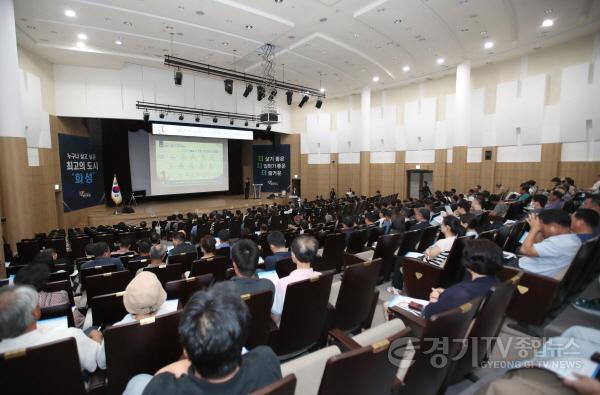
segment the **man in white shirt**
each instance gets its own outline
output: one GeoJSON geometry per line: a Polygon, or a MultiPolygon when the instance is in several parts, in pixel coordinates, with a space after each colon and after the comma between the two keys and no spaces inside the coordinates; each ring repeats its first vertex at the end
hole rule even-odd
{"type": "Polygon", "coordinates": [[[570,231],[571,220],[567,211],[550,209],[543,211],[538,215],[530,214],[527,220],[530,226],[530,230],[518,254],[523,255],[519,260],[519,267],[528,271],[550,277],[562,276],[581,246],[581,242],[578,236],[570,231]]]}
{"type": "Polygon", "coordinates": [[[597,175],[598,178],[596,182],[595,182],[591,188],[591,192],[594,193],[600,193],[600,174],[597,175]]]}
{"type": "Polygon", "coordinates": [[[286,277],[279,279],[276,286],[274,301],[272,308],[272,314],[276,316],[281,316],[284,304],[287,286],[293,283],[319,276],[321,273],[313,270],[311,266],[317,255],[319,246],[318,242],[314,237],[307,235],[301,235],[294,239],[291,246],[291,256],[293,261],[296,265],[297,269],[293,271],[286,277]]]}
{"type": "Polygon", "coordinates": [[[82,369],[92,372],[96,370],[98,353],[102,339],[102,334],[94,330],[87,335],[79,329],[70,327],[66,328],[60,327],[38,327],[37,322],[41,316],[41,311],[38,305],[38,294],[34,289],[27,286],[5,286],[0,289],[0,354],[16,350],[40,345],[72,337],[76,340],[79,358],[82,369]]]}

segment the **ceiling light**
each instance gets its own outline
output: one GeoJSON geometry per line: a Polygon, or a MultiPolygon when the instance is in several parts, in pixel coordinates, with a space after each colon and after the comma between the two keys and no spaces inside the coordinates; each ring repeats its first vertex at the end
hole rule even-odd
{"type": "Polygon", "coordinates": [[[230,123],[229,121],[230,125],[234,125],[234,120],[232,119],[230,119],[230,123]]]}
{"type": "Polygon", "coordinates": [[[246,97],[251,93],[253,89],[253,85],[251,84],[247,84],[245,89],[243,93],[243,96],[246,97]]]}
{"type": "Polygon", "coordinates": [[[273,101],[277,94],[277,90],[275,89],[273,89],[270,93],[269,97],[268,98],[269,101],[273,101]]]}
{"type": "Polygon", "coordinates": [[[309,100],[309,96],[308,95],[304,95],[301,100],[299,104],[299,107],[302,108],[305,103],[309,100]]]}
{"type": "Polygon", "coordinates": [[[224,88],[226,92],[227,93],[231,95],[233,91],[233,80],[231,79],[227,79],[225,80],[224,81],[224,88]]]}
{"type": "Polygon", "coordinates": [[[291,91],[287,91],[286,94],[286,100],[288,105],[291,105],[292,103],[293,92],[291,91]]]}
{"type": "Polygon", "coordinates": [[[144,122],[148,122],[149,121],[150,115],[148,111],[144,111],[143,114],[143,118],[144,122]]]}
{"type": "Polygon", "coordinates": [[[174,81],[175,85],[181,86],[182,84],[182,73],[180,70],[176,70],[174,74],[174,81]]]}
{"type": "Polygon", "coordinates": [[[88,38],[86,34],[82,33],[79,33],[77,36],[79,40],[87,40],[87,38],[88,38]]]}
{"type": "Polygon", "coordinates": [[[254,28],[254,26],[252,25],[245,25],[245,28],[248,30],[250,30],[254,28]]]}
{"type": "Polygon", "coordinates": [[[359,38],[360,36],[360,34],[356,33],[354,33],[354,38],[359,38]]]}
{"type": "Polygon", "coordinates": [[[195,122],[198,123],[200,122],[200,116],[197,115],[195,118],[195,122]]]}
{"type": "Polygon", "coordinates": [[[195,13],[197,14],[195,15],[202,16],[206,14],[202,11],[200,10],[199,10],[198,9],[195,13]]]}
{"type": "Polygon", "coordinates": [[[265,87],[263,86],[258,86],[257,89],[257,100],[260,101],[265,97],[265,87]]]}
{"type": "Polygon", "coordinates": [[[552,14],[553,10],[551,9],[546,9],[545,12],[546,15],[548,15],[552,14]]]}
{"type": "Polygon", "coordinates": [[[80,41],[76,43],[76,46],[79,48],[85,48],[85,43],[81,41],[80,41]]]}
{"type": "Polygon", "coordinates": [[[217,123],[218,122],[218,118],[216,117],[213,118],[213,123],[217,123]]]}
{"type": "Polygon", "coordinates": [[[260,126],[260,124],[258,123],[256,123],[256,128],[259,128],[260,126]]]}
{"type": "Polygon", "coordinates": [[[484,48],[486,49],[490,49],[494,47],[494,42],[490,41],[486,42],[485,41],[484,48]]]}
{"type": "Polygon", "coordinates": [[[379,76],[373,76],[372,79],[373,82],[378,82],[380,80],[379,76]]]}
{"type": "Polygon", "coordinates": [[[222,43],[223,46],[228,46],[229,44],[229,43],[225,41],[223,42],[222,43]]]}
{"type": "Polygon", "coordinates": [[[325,92],[325,88],[323,86],[321,89],[320,87],[320,92],[323,93],[325,92]]]}
{"type": "Polygon", "coordinates": [[[162,111],[160,114],[159,112],[159,117],[160,119],[164,119],[165,117],[165,115],[162,111]]]}
{"type": "Polygon", "coordinates": [[[122,41],[120,40],[116,40],[115,43],[117,45],[122,45],[122,41]]]}
{"type": "Polygon", "coordinates": [[[440,65],[445,63],[445,59],[443,58],[438,58],[437,60],[437,64],[441,64],[440,65]]]}
{"type": "Polygon", "coordinates": [[[248,127],[247,126],[249,125],[248,121],[245,121],[244,126],[248,127]]]}
{"type": "Polygon", "coordinates": [[[68,17],[69,17],[73,18],[76,17],[76,12],[74,10],[68,9],[63,13],[68,17]]]}
{"type": "Polygon", "coordinates": [[[396,19],[392,22],[395,24],[398,24],[402,22],[402,19],[396,19]]]}
{"type": "Polygon", "coordinates": [[[315,106],[318,109],[320,109],[323,103],[322,99],[317,99],[315,106]]]}
{"type": "Polygon", "coordinates": [[[320,18],[319,21],[323,23],[327,21],[328,19],[324,17],[322,18],[320,18]]]}
{"type": "Polygon", "coordinates": [[[185,120],[184,119],[184,115],[182,114],[181,113],[178,119],[181,121],[185,120]]]}
{"type": "Polygon", "coordinates": [[[410,70],[410,66],[406,65],[407,66],[404,66],[402,70],[405,72],[411,71],[410,70]]]}
{"type": "Polygon", "coordinates": [[[376,9],[376,12],[380,13],[385,11],[385,7],[381,7],[381,8],[376,9]]]}
{"type": "Polygon", "coordinates": [[[553,26],[554,22],[553,19],[545,19],[542,23],[542,27],[549,27],[553,26]]]}

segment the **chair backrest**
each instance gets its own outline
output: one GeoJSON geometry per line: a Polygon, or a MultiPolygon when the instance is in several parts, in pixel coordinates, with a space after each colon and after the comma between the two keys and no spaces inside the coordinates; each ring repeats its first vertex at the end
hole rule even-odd
{"type": "Polygon", "coordinates": [[[224,247],[217,249],[215,252],[216,255],[220,256],[225,257],[226,261],[227,267],[231,267],[231,263],[230,256],[231,247],[224,247]]]}
{"type": "Polygon", "coordinates": [[[417,248],[417,252],[423,252],[434,243],[436,239],[439,232],[439,226],[432,226],[425,228],[422,235],[417,248]]]}
{"type": "Polygon", "coordinates": [[[213,281],[214,277],[212,273],[205,274],[195,277],[190,277],[183,279],[171,281],[166,283],[165,288],[168,300],[174,299],[178,299],[181,307],[186,306],[187,302],[196,291],[208,288],[213,281]]]}
{"type": "Polygon", "coordinates": [[[110,272],[114,272],[118,270],[115,264],[109,264],[111,265],[98,266],[94,266],[81,269],[80,274],[81,284],[83,290],[86,286],[86,281],[87,277],[94,275],[102,274],[110,272]]]}
{"type": "Polygon", "coordinates": [[[124,291],[132,278],[132,274],[128,270],[111,272],[88,276],[86,282],[87,300],[91,300],[95,296],[124,291]]]}
{"type": "Polygon", "coordinates": [[[294,374],[290,374],[275,382],[265,387],[252,392],[248,395],[294,395],[296,386],[296,377],[294,374]]]}
{"type": "Polygon", "coordinates": [[[517,245],[517,243],[520,238],[527,223],[525,221],[515,222],[512,227],[508,237],[504,246],[504,250],[511,252],[515,252],[517,245]]]}
{"type": "Polygon", "coordinates": [[[134,323],[109,327],[103,332],[107,367],[108,394],[122,394],[128,382],[134,375],[142,373],[153,374],[162,367],[179,359],[182,353],[182,348],[179,340],[178,329],[180,311],[156,317],[152,317],[134,323]]]}
{"type": "Polygon", "coordinates": [[[197,254],[193,252],[186,252],[184,253],[177,254],[168,257],[168,264],[171,265],[177,263],[181,263],[184,271],[191,271],[192,263],[197,258],[197,254]]]}
{"type": "Polygon", "coordinates": [[[378,227],[379,226],[373,226],[369,228],[368,229],[368,233],[367,246],[370,247],[376,242],[377,242],[380,236],[383,235],[383,229],[378,227]]]}
{"type": "Polygon", "coordinates": [[[3,392],[10,394],[62,394],[85,395],[86,392],[81,374],[81,369],[76,342],[74,338],[65,339],[11,352],[0,354],[0,369],[3,379],[3,392]]]}
{"type": "Polygon", "coordinates": [[[17,247],[17,251],[19,256],[20,263],[26,264],[33,260],[35,256],[41,250],[38,240],[33,240],[23,240],[16,243],[17,247]]]}
{"type": "Polygon", "coordinates": [[[270,291],[266,291],[254,294],[245,294],[240,296],[245,302],[251,314],[251,322],[248,331],[248,335],[246,340],[245,347],[250,349],[260,345],[264,345],[268,344],[268,340],[270,329],[272,328],[271,309],[274,294],[270,291]]]}
{"type": "Polygon", "coordinates": [[[367,229],[357,229],[353,231],[350,234],[347,248],[347,252],[352,253],[358,253],[364,251],[365,246],[368,239],[368,233],[367,229]]]}
{"type": "Polygon", "coordinates": [[[61,281],[55,281],[47,283],[43,290],[47,292],[52,292],[63,291],[67,292],[68,297],[71,305],[75,305],[74,297],[72,288],[70,280],[63,280],[61,281]]]}
{"type": "Polygon", "coordinates": [[[361,327],[369,315],[372,305],[375,290],[380,271],[381,263],[381,259],[374,260],[348,266],[344,271],[343,277],[334,312],[333,311],[332,327],[345,331],[353,331],[361,327]]]}
{"type": "Polygon", "coordinates": [[[385,281],[389,280],[389,278],[394,267],[394,260],[395,258],[394,253],[401,243],[405,234],[399,232],[398,234],[380,235],[377,240],[377,244],[373,255],[373,259],[381,258],[382,262],[379,277],[385,281]]]}
{"type": "Polygon", "coordinates": [[[72,312],[72,305],[69,303],[64,303],[66,304],[54,305],[49,307],[45,307],[41,308],[41,315],[40,319],[43,320],[56,318],[63,317],[67,317],[68,327],[75,327],[74,318],[72,312]]]}
{"type": "Polygon", "coordinates": [[[164,287],[167,282],[181,279],[183,274],[183,267],[181,263],[174,264],[161,265],[157,267],[147,267],[142,270],[147,271],[154,273],[156,275],[163,286],[164,287]]]}
{"type": "Polygon", "coordinates": [[[45,244],[46,248],[52,248],[56,252],[59,259],[65,258],[67,257],[66,240],[63,238],[52,238],[50,239],[46,239],[45,244]]]}
{"type": "Polygon", "coordinates": [[[398,256],[404,256],[407,252],[411,252],[416,251],[417,246],[424,232],[424,229],[415,230],[409,231],[404,233],[403,239],[399,247],[398,256]]]}
{"type": "Polygon", "coordinates": [[[502,249],[504,249],[510,234],[512,230],[513,224],[509,225],[505,225],[501,227],[496,230],[496,236],[494,241],[495,241],[498,246],[502,249]]]}
{"type": "MultiPolygon", "coordinates": [[[[50,282],[69,280],[69,274],[66,270],[64,271],[54,272],[50,273],[49,283],[50,282]]],[[[55,269],[57,268],[57,264],[55,264],[55,269]]]]}
{"type": "Polygon", "coordinates": [[[291,257],[289,257],[280,260],[276,262],[276,264],[275,268],[279,278],[286,277],[294,270],[296,270],[296,265],[293,261],[291,257]]]}
{"type": "Polygon", "coordinates": [[[114,242],[114,235],[110,233],[99,233],[94,236],[94,241],[95,243],[102,242],[106,242],[112,250],[114,242]]]}
{"type": "Polygon", "coordinates": [[[86,256],[85,250],[85,246],[91,242],[91,238],[88,236],[79,236],[77,237],[70,237],[69,240],[71,248],[71,254],[72,258],[78,258],[86,256]]]}
{"type": "Polygon", "coordinates": [[[279,356],[296,355],[307,350],[318,342],[326,329],[326,325],[328,313],[328,300],[334,273],[329,272],[313,278],[288,285],[285,298],[277,340],[274,344],[270,338],[270,345],[279,356]]]}
{"type": "Polygon", "coordinates": [[[138,270],[145,267],[150,263],[150,259],[148,258],[137,257],[135,258],[129,259],[125,265],[126,268],[134,275],[136,274],[138,270]]]}
{"type": "Polygon", "coordinates": [[[123,299],[124,291],[115,293],[96,296],[87,302],[92,311],[92,320],[94,326],[105,325],[111,325],[123,319],[127,313],[123,303],[123,299]]]}
{"type": "Polygon", "coordinates": [[[494,241],[496,236],[496,230],[491,230],[483,232],[482,231],[479,235],[479,238],[482,239],[487,239],[491,241],[494,241]]]}
{"type": "Polygon", "coordinates": [[[594,238],[583,243],[574,257],[562,279],[558,297],[557,304],[562,304],[564,300],[573,296],[580,291],[587,279],[592,268],[597,267],[600,260],[600,238],[594,238]]]}
{"type": "Polygon", "coordinates": [[[329,235],[325,239],[325,243],[323,247],[323,260],[324,260],[328,270],[333,269],[337,272],[339,272],[344,264],[344,250],[346,247],[346,236],[341,233],[334,233],[329,235]]]}
{"type": "Polygon", "coordinates": [[[480,366],[491,352],[495,342],[489,341],[496,338],[500,330],[505,317],[505,313],[512,298],[519,281],[524,273],[520,272],[511,278],[493,287],[483,303],[480,310],[476,316],[474,323],[469,334],[470,340],[466,343],[467,350],[460,359],[453,361],[448,381],[449,384],[455,383],[461,380],[474,369],[480,366]]]}
{"type": "Polygon", "coordinates": [[[329,358],[325,366],[318,394],[322,395],[337,394],[352,395],[373,394],[389,394],[399,368],[390,362],[388,354],[391,344],[387,339],[372,345],[352,350],[329,358]]]}
{"type": "Polygon", "coordinates": [[[226,258],[222,256],[216,256],[214,257],[193,261],[190,276],[194,277],[206,274],[212,273],[215,281],[224,281],[227,268],[226,258]]]}
{"type": "Polygon", "coordinates": [[[457,237],[453,243],[451,249],[444,265],[440,280],[440,287],[446,288],[460,281],[464,278],[465,268],[462,263],[462,257],[464,249],[470,238],[464,236],[462,237],[457,237]]]}
{"type": "Polygon", "coordinates": [[[415,351],[414,362],[408,370],[404,380],[404,385],[400,392],[404,394],[414,394],[435,395],[439,393],[445,382],[450,366],[450,359],[455,358],[462,346],[462,342],[454,340],[464,339],[471,323],[482,301],[483,297],[477,297],[461,306],[433,316],[427,321],[419,342],[419,347],[415,351]],[[433,362],[438,362],[439,358],[433,358],[433,353],[440,355],[441,359],[447,358],[446,363],[435,366],[433,362]],[[440,351],[440,347],[445,348],[440,351]]]}

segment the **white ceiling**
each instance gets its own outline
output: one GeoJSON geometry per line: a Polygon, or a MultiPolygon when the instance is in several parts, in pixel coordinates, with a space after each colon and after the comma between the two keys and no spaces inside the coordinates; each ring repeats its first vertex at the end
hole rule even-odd
{"type": "Polygon", "coordinates": [[[265,42],[276,45],[277,78],[281,78],[285,68],[285,80],[318,88],[321,79],[329,97],[356,92],[368,84],[376,88],[400,85],[424,78],[435,78],[452,73],[455,66],[468,58],[474,66],[515,56],[600,30],[600,0],[284,0],[281,4],[271,0],[14,0],[18,43],[54,63],[119,68],[125,61],[161,67],[164,54],[171,52],[171,37],[175,56],[261,74],[261,65],[257,51],[265,42]],[[84,50],[76,47],[78,32],[88,36],[84,50]],[[540,27],[545,18],[554,19],[552,28],[540,27]],[[483,43],[490,40],[496,45],[490,50],[484,49],[483,43]],[[77,13],[73,19],[64,14],[67,8],[77,13]],[[441,66],[435,61],[441,56],[446,60],[441,66]],[[378,83],[371,82],[373,75],[381,78],[378,83]],[[401,70],[406,64],[412,69],[408,72],[401,70]]]}

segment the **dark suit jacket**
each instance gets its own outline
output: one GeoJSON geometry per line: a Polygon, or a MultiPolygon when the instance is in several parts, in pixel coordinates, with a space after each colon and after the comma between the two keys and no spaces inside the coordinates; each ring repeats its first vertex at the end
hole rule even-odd
{"type": "Polygon", "coordinates": [[[116,265],[118,271],[125,270],[124,266],[119,258],[107,257],[98,257],[93,260],[85,263],[81,265],[80,269],[83,269],[91,267],[100,266],[105,266],[113,264],[116,265]]]}
{"type": "Polygon", "coordinates": [[[269,271],[270,270],[275,270],[277,262],[283,259],[289,258],[291,256],[290,252],[285,251],[287,252],[278,252],[272,255],[265,257],[264,261],[265,263],[265,270],[269,271]]]}
{"type": "Polygon", "coordinates": [[[195,258],[193,259],[197,259],[197,251],[196,247],[188,243],[182,243],[170,250],[168,255],[171,256],[183,253],[193,253],[193,254],[195,258]]]}

